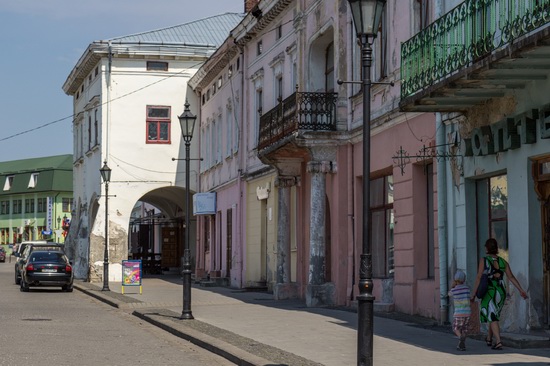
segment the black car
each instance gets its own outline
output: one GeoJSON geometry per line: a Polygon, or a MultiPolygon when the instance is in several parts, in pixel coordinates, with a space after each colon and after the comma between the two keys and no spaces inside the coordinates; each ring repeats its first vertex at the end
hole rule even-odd
{"type": "Polygon", "coordinates": [[[29,255],[34,249],[49,250],[54,250],[63,251],[63,244],[43,241],[26,241],[28,242],[23,242],[18,245],[18,250],[14,253],[17,258],[15,262],[14,271],[15,284],[19,285],[21,277],[22,263],[26,260],[29,255]]]}
{"type": "Polygon", "coordinates": [[[58,250],[42,250],[36,249],[31,252],[26,260],[22,263],[20,288],[23,293],[29,291],[29,287],[42,286],[60,286],[64,292],[73,292],[73,273],[72,266],[65,254],[58,250]]]}

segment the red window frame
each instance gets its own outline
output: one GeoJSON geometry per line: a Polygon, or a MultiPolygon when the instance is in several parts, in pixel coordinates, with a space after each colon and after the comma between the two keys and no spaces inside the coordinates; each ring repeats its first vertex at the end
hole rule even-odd
{"type": "Polygon", "coordinates": [[[171,106],[164,106],[148,105],[146,108],[146,144],[171,144],[171,106]],[[163,109],[167,110],[166,117],[162,116],[156,116],[151,113],[154,109],[160,110],[163,109]],[[166,133],[167,135],[166,140],[161,140],[160,138],[162,130],[162,126],[166,125],[167,130],[166,133]],[[149,126],[156,126],[156,138],[151,138],[149,132],[152,127],[149,126]]]}

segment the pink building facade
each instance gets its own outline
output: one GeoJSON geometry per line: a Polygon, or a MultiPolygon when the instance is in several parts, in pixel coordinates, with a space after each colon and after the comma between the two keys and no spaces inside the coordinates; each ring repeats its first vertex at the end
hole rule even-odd
{"type": "Polygon", "coordinates": [[[358,294],[359,263],[362,247],[362,220],[369,220],[372,229],[374,292],[379,310],[391,310],[440,318],[440,269],[437,236],[436,168],[432,153],[435,144],[436,122],[433,114],[399,112],[400,43],[421,29],[420,14],[427,14],[424,1],[389,1],[386,6],[383,24],[374,45],[373,82],[395,82],[395,86],[377,84],[372,87],[371,144],[371,218],[362,218],[362,123],[362,93],[360,85],[336,82],[361,80],[360,49],[357,44],[348,1],[264,0],[251,4],[245,19],[234,29],[224,45],[199,71],[189,83],[201,101],[201,152],[214,155],[212,141],[221,142],[221,150],[226,152],[228,141],[239,141],[238,149],[211,165],[201,163],[200,192],[216,192],[218,208],[215,214],[199,217],[198,260],[198,276],[209,274],[225,278],[228,285],[241,288],[263,286],[278,298],[302,298],[308,306],[354,305],[358,294]],[[221,132],[207,132],[213,121],[220,121],[221,132]],[[229,105],[234,112],[228,121],[226,111],[229,105]],[[404,150],[408,152],[411,161],[401,159],[404,150]],[[237,133],[238,138],[226,134],[231,130],[237,133]]]}

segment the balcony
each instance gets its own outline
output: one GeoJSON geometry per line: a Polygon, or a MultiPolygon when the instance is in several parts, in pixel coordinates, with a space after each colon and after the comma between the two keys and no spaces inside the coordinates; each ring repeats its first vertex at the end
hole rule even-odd
{"type": "Polygon", "coordinates": [[[400,106],[403,111],[428,112],[440,112],[463,111],[494,98],[503,98],[512,94],[519,95],[531,82],[548,79],[550,71],[550,0],[466,0],[403,44],[401,48],[401,99],[400,106]]]}
{"type": "Polygon", "coordinates": [[[330,93],[296,92],[285,99],[274,108],[261,116],[260,121],[259,139],[257,148],[260,155],[267,150],[272,150],[287,143],[294,136],[294,132],[301,130],[314,131],[336,131],[336,105],[337,93],[330,93]]]}

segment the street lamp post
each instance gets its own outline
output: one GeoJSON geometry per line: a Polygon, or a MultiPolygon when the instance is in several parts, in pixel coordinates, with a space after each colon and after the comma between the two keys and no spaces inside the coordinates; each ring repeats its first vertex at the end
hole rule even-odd
{"type": "Polygon", "coordinates": [[[372,60],[372,43],[377,34],[382,13],[386,0],[348,0],[350,5],[357,35],[361,43],[362,76],[363,96],[363,200],[362,243],[362,253],[360,257],[359,290],[359,294],[356,298],[358,302],[358,329],[357,366],[373,365],[373,314],[374,302],[372,272],[372,257],[370,231],[370,119],[371,108],[370,103],[372,81],[370,76],[372,60]]]}
{"type": "Polygon", "coordinates": [[[108,166],[106,161],[104,161],[104,164],[100,171],[102,178],[105,184],[105,242],[104,255],[103,278],[103,286],[102,291],[110,291],[109,286],[109,263],[108,240],[108,232],[109,228],[108,217],[108,189],[111,176],[111,170],[108,166]]]}
{"type": "Polygon", "coordinates": [[[56,239],[59,243],[61,240],[59,236],[60,231],[61,233],[60,229],[61,231],[61,218],[59,215],[57,218],[57,225],[58,223],[56,233],[57,237],[56,239]]]}
{"type": "Polygon", "coordinates": [[[197,116],[192,114],[189,108],[190,105],[186,99],[183,113],[178,117],[182,132],[182,136],[185,143],[185,187],[186,191],[185,214],[185,236],[183,264],[182,274],[183,280],[183,308],[181,316],[181,319],[194,319],[191,309],[191,277],[190,248],[189,246],[190,242],[190,143],[192,139],[195,123],[197,116]]]}

